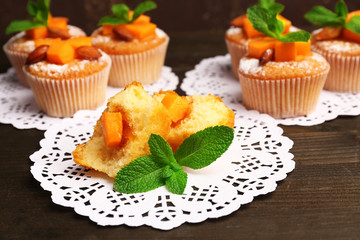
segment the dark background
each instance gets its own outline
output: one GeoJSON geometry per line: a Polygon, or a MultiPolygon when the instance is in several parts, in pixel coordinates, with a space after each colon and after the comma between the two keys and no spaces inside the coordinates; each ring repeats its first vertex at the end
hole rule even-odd
{"type": "MultiPolygon", "coordinates": [[[[218,219],[210,219],[197,224],[184,224],[170,231],[161,231],[145,226],[135,228],[124,226],[106,227],[98,226],[87,218],[79,215],[72,209],[54,204],[51,199],[51,194],[43,189],[30,172],[31,162],[28,157],[40,148],[39,142],[44,136],[44,132],[35,129],[19,130],[8,124],[0,124],[0,239],[87,239],[156,239],[160,240],[177,239],[205,240],[214,239],[317,239],[351,239],[360,240],[360,116],[350,117],[339,116],[334,120],[310,127],[290,126],[282,126],[285,135],[294,141],[294,145],[290,152],[294,154],[295,168],[284,180],[279,182],[275,191],[264,196],[258,196],[249,204],[242,206],[239,210],[218,219]]],[[[226,54],[224,35],[231,19],[245,12],[248,7],[257,1],[232,0],[157,0],[158,8],[149,13],[155,23],[170,35],[170,42],[165,64],[171,67],[181,80],[187,71],[192,69],[201,59],[226,54]]],[[[52,0],[51,10],[54,16],[66,16],[70,18],[70,24],[81,27],[89,34],[96,28],[97,22],[101,17],[110,13],[111,4],[122,1],[98,0],[52,0]]],[[[337,0],[285,0],[280,2],[287,6],[282,15],[292,20],[293,24],[309,31],[315,29],[302,16],[314,5],[321,4],[333,9],[337,0]]],[[[3,33],[10,20],[27,18],[26,0],[1,0],[0,9],[0,40],[2,45],[10,38],[3,33]]],[[[5,72],[10,66],[4,53],[0,50],[0,72],[5,72]]],[[[360,0],[346,0],[350,11],[360,9],[360,0]]],[[[140,1],[124,1],[132,8],[140,1]]]]}
{"type": "MultiPolygon", "coordinates": [[[[222,40],[226,29],[229,27],[230,20],[237,16],[246,12],[246,8],[258,2],[254,0],[156,0],[158,8],[147,13],[152,17],[152,21],[169,34],[171,39],[175,41],[180,40],[186,44],[191,41],[192,35],[198,35],[205,32],[213,34],[211,38],[217,38],[216,40],[222,40]],[[183,39],[176,38],[180,32],[187,32],[188,36],[183,39]]],[[[51,13],[55,16],[67,16],[70,20],[70,24],[80,27],[89,35],[97,27],[97,23],[101,17],[111,14],[111,5],[117,3],[125,3],[132,9],[141,1],[137,0],[127,0],[123,1],[117,0],[52,0],[51,7],[51,13]]],[[[282,15],[291,20],[294,25],[309,31],[316,28],[305,20],[303,15],[315,5],[323,5],[328,8],[333,10],[337,0],[285,0],[277,2],[285,4],[285,9],[282,15]]],[[[0,11],[1,22],[0,23],[0,45],[3,45],[10,38],[4,34],[6,26],[12,21],[16,19],[20,20],[29,18],[26,9],[26,0],[2,0],[0,11]]],[[[175,48],[176,44],[170,42],[166,65],[173,67],[179,67],[170,65],[172,59],[177,52],[175,48]]],[[[1,51],[0,58],[0,72],[4,72],[10,66],[3,51],[1,51]]],[[[360,0],[346,0],[347,4],[350,11],[360,9],[360,0]]],[[[226,53],[225,44],[221,41],[221,46],[222,54],[226,53]]],[[[207,49],[203,49],[199,45],[199,51],[207,51],[207,49]]],[[[204,41],[214,41],[214,39],[204,39],[204,41]]],[[[193,52],[195,58],[197,53],[193,52]]]]}

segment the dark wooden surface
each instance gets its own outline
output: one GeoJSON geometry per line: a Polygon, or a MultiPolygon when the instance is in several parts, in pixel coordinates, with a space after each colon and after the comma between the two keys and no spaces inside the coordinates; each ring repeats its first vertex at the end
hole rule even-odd
{"type": "MultiPolygon", "coordinates": [[[[32,176],[30,172],[31,162],[28,157],[40,148],[39,143],[45,132],[33,129],[27,130],[18,130],[10,125],[0,124],[0,239],[206,239],[360,239],[360,116],[354,117],[341,117],[313,127],[282,126],[285,135],[295,141],[292,150],[296,164],[295,170],[284,180],[279,183],[275,192],[262,196],[256,197],[254,201],[228,216],[217,219],[210,219],[198,224],[184,224],[170,231],[160,231],[145,226],[134,228],[125,226],[109,227],[98,226],[86,217],[79,216],[70,208],[59,206],[53,203],[49,192],[43,190],[40,185],[32,176]]],[[[217,20],[217,26],[207,29],[196,25],[193,29],[186,31],[178,24],[172,29],[160,15],[158,18],[164,26],[170,28],[171,41],[165,65],[172,67],[174,71],[182,80],[186,71],[191,70],[201,59],[225,54],[226,50],[223,37],[228,19],[224,16],[217,20]]],[[[213,16],[220,2],[224,2],[227,7],[234,6],[241,10],[236,1],[209,1],[206,6],[209,10],[208,16],[213,16]]],[[[191,6],[190,1],[177,1],[180,9],[191,6]]],[[[281,1],[285,2],[304,2],[305,5],[319,4],[323,1],[281,1]]],[[[3,73],[8,67],[8,61],[1,57],[1,67],[3,73]]],[[[237,1],[247,6],[255,1],[237,1]]],[[[81,1],[73,1],[75,6],[81,6],[81,1]]],[[[335,1],[324,1],[332,7],[335,1]]],[[[357,5],[359,1],[347,1],[357,5]]],[[[97,1],[87,1],[95,5],[97,1]]],[[[170,10],[173,6],[167,5],[170,10]]],[[[177,3],[171,0],[167,2],[177,3]]],[[[171,18],[170,12],[167,17],[171,18]]]]}

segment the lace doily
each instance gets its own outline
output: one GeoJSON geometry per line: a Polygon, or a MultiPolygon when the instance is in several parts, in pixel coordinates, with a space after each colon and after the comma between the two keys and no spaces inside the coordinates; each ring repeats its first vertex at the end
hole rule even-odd
{"type": "Polygon", "coordinates": [[[105,175],[93,170],[87,170],[73,162],[71,153],[77,144],[87,141],[92,134],[95,121],[101,116],[101,111],[78,111],[73,118],[62,119],[62,123],[51,127],[45,132],[45,137],[40,143],[41,149],[29,157],[35,163],[31,168],[31,172],[44,189],[51,192],[53,202],[60,205],[74,208],[77,213],[88,217],[99,225],[121,225],[136,226],[147,225],[157,229],[168,230],[176,227],[185,222],[194,223],[201,222],[209,218],[216,218],[227,215],[239,209],[241,205],[251,202],[255,196],[268,193],[274,191],[277,186],[276,182],[285,178],[294,168],[293,156],[289,151],[294,143],[286,137],[282,136],[282,129],[269,117],[254,111],[246,111],[236,105],[235,137],[233,143],[224,155],[208,167],[199,170],[185,169],[188,174],[188,183],[183,195],[172,194],[162,187],[149,192],[137,194],[121,194],[113,190],[113,180],[105,175]]]}
{"type": "MultiPolygon", "coordinates": [[[[188,95],[201,94],[206,94],[210,93],[221,97],[226,104],[232,103],[241,104],[241,88],[239,82],[234,77],[232,73],[231,66],[230,55],[228,54],[224,56],[218,56],[202,60],[194,69],[186,73],[186,76],[180,88],[188,95]]],[[[347,115],[354,116],[360,114],[360,94],[342,93],[331,92],[323,90],[319,98],[319,102],[314,112],[307,116],[301,117],[273,120],[284,125],[296,125],[309,126],[319,124],[325,121],[334,119],[340,115],[347,115]]]]}
{"type": "MultiPolygon", "coordinates": [[[[49,117],[39,109],[36,103],[31,90],[19,84],[13,68],[10,68],[6,73],[0,74],[0,122],[3,123],[10,124],[19,129],[26,129],[35,128],[41,130],[45,130],[51,126],[62,121],[60,118],[49,117]]],[[[146,91],[152,94],[160,90],[175,90],[179,82],[178,78],[172,71],[170,67],[164,66],[159,80],[153,84],[144,86],[146,91]]],[[[106,95],[107,99],[123,89],[120,88],[108,87],[106,95]]],[[[103,109],[106,103],[100,108],[103,109]]]]}

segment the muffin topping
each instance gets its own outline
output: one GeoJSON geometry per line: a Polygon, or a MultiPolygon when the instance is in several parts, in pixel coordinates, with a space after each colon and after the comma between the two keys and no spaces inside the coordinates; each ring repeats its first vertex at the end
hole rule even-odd
{"type": "Polygon", "coordinates": [[[48,45],[42,45],[38,47],[37,47],[34,51],[30,53],[27,59],[25,64],[33,64],[42,61],[46,59],[46,53],[49,47],[48,45]]]}
{"type": "Polygon", "coordinates": [[[347,6],[343,0],[339,0],[335,7],[335,11],[333,12],[329,10],[322,6],[316,6],[309,11],[305,16],[307,20],[316,25],[322,26],[324,28],[320,30],[313,33],[313,39],[317,41],[331,40],[332,39],[341,38],[345,40],[352,41],[360,43],[360,11],[356,11],[349,13],[347,6]]]}
{"type": "Polygon", "coordinates": [[[28,14],[34,19],[30,20],[24,20],[14,21],[9,24],[6,30],[6,34],[17,32],[25,31],[26,36],[30,39],[53,38],[51,37],[58,38],[67,39],[71,37],[67,24],[69,19],[64,17],[54,17],[51,15],[49,10],[50,0],[38,0],[36,3],[31,1],[28,2],[27,7],[28,14]]]}
{"type": "Polygon", "coordinates": [[[150,18],[142,13],[156,8],[156,4],[151,1],[146,1],[141,3],[132,11],[124,4],[115,4],[112,8],[113,16],[107,16],[102,18],[99,23],[102,27],[102,35],[107,36],[113,36],[121,41],[131,41],[135,39],[142,40],[146,39],[150,36],[155,36],[156,25],[150,22],[150,18]]]}

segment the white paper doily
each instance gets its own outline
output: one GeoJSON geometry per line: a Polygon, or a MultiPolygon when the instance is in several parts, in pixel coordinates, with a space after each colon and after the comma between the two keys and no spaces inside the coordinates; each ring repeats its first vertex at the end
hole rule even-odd
{"type": "MultiPolygon", "coordinates": [[[[31,89],[25,87],[18,83],[14,69],[10,68],[6,73],[0,74],[0,123],[12,124],[15,127],[19,129],[26,129],[35,128],[41,130],[45,130],[49,127],[62,121],[60,118],[49,117],[38,108],[32,93],[31,89]]],[[[179,82],[178,78],[172,71],[170,67],[164,66],[159,80],[153,84],[144,86],[145,90],[151,94],[160,90],[175,90],[179,82]]],[[[114,95],[123,89],[121,88],[107,87],[106,97],[108,98],[114,95]]],[[[105,101],[104,106],[100,107],[102,110],[107,102],[105,101]]]]}
{"type": "Polygon", "coordinates": [[[44,189],[51,192],[53,202],[60,205],[74,208],[77,213],[88,217],[99,225],[121,225],[136,226],[147,225],[157,229],[168,230],[176,227],[185,222],[194,223],[201,222],[209,218],[216,218],[227,215],[239,209],[241,205],[251,202],[255,196],[268,193],[274,191],[277,186],[276,182],[285,178],[294,168],[293,156],[289,151],[294,143],[289,138],[282,136],[282,130],[271,118],[254,111],[245,111],[241,108],[236,108],[235,137],[233,143],[224,155],[208,167],[199,170],[185,169],[188,174],[188,183],[183,195],[172,194],[162,187],[149,192],[137,194],[123,194],[113,191],[113,179],[109,178],[104,174],[91,170],[87,170],[73,162],[71,153],[77,144],[87,141],[92,134],[95,121],[102,115],[100,111],[78,111],[73,118],[64,119],[60,124],[52,126],[45,132],[45,137],[40,143],[41,149],[29,157],[35,163],[31,168],[31,172],[44,189]]]}
{"type": "MultiPolygon", "coordinates": [[[[188,95],[201,94],[206,94],[210,93],[221,97],[227,105],[229,102],[241,104],[241,88],[239,82],[234,77],[232,73],[231,66],[230,55],[228,54],[224,56],[218,56],[202,60],[194,69],[186,73],[186,76],[180,88],[188,95]]],[[[319,98],[319,102],[314,112],[307,116],[294,118],[280,119],[273,120],[284,125],[297,125],[308,126],[320,124],[325,121],[334,119],[340,115],[344,115],[355,116],[360,114],[360,94],[342,93],[331,92],[323,90],[319,98]]]]}

